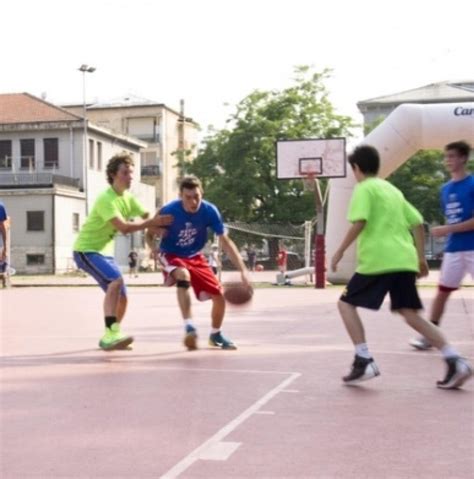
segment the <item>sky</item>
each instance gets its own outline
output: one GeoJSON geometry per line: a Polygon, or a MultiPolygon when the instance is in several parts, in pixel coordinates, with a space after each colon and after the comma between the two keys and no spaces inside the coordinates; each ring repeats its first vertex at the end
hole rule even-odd
{"type": "Polygon", "coordinates": [[[0,7],[2,22],[0,33],[1,56],[0,93],[28,92],[56,103],[82,103],[82,74],[77,70],[83,62],[98,69],[86,78],[86,101],[104,101],[132,94],[162,103],[177,110],[181,98],[185,100],[186,115],[197,121],[205,132],[209,124],[221,129],[237,103],[255,89],[270,90],[290,86],[295,65],[312,65],[318,70],[332,68],[332,77],[327,83],[331,99],[338,112],[362,121],[356,106],[357,101],[414,88],[439,81],[474,79],[472,20],[474,16],[474,1],[470,0],[397,0],[325,0],[166,0],[2,0],[0,7]]]}

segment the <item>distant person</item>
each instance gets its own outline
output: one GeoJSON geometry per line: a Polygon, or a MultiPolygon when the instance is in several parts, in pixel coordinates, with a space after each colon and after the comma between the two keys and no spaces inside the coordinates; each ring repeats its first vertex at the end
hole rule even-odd
{"type": "Polygon", "coordinates": [[[0,277],[2,284],[5,289],[8,283],[8,244],[8,240],[7,227],[8,217],[4,203],[0,200],[0,236],[1,240],[0,249],[0,277]]]}
{"type": "MultiPolygon", "coordinates": [[[[474,176],[467,171],[467,164],[469,159],[471,148],[469,144],[463,141],[458,141],[446,145],[444,158],[445,166],[451,176],[451,180],[441,188],[441,204],[446,221],[446,225],[432,228],[431,232],[434,237],[447,237],[442,262],[438,290],[431,309],[430,321],[439,326],[446,304],[452,292],[457,290],[460,286],[464,277],[468,274],[474,279],[474,176]]],[[[418,350],[429,350],[433,345],[425,336],[411,340],[410,344],[418,350]]]]}
{"type": "Polygon", "coordinates": [[[208,261],[211,268],[214,274],[217,276],[220,268],[221,266],[219,255],[218,245],[213,244],[211,247],[211,250],[208,256],[208,261]]]}
{"type": "Polygon", "coordinates": [[[132,157],[127,153],[121,153],[111,158],[107,164],[106,173],[110,187],[98,196],[90,213],[80,231],[75,243],[73,257],[78,267],[91,275],[105,292],[104,305],[105,335],[100,339],[99,346],[104,350],[123,349],[128,347],[133,341],[133,337],[124,335],[121,331],[120,325],[127,309],[127,293],[120,269],[113,257],[114,249],[114,237],[118,231],[124,234],[132,233],[149,227],[166,225],[171,223],[173,217],[156,215],[153,219],[147,219],[149,214],[140,203],[129,191],[133,179],[134,163],[132,157]],[[129,218],[140,217],[145,221],[130,222],[129,218]]]}
{"type": "Polygon", "coordinates": [[[279,245],[279,250],[277,254],[277,264],[279,272],[283,274],[287,271],[287,267],[288,255],[287,251],[283,243],[279,245]]]}
{"type": "Polygon", "coordinates": [[[220,245],[234,266],[240,271],[242,284],[249,285],[247,269],[233,241],[227,236],[219,210],[215,205],[203,199],[203,190],[200,180],[193,176],[187,176],[180,182],[179,191],[180,197],[162,207],[159,213],[173,216],[173,223],[160,231],[148,230],[146,236],[147,244],[153,249],[155,234],[162,237],[159,248],[159,259],[162,266],[166,286],[177,286],[177,298],[184,324],[185,334],[184,343],[189,351],[197,348],[197,330],[193,322],[189,287],[193,288],[196,298],[201,301],[212,300],[212,309],[211,313],[212,325],[208,344],[223,349],[238,349],[233,341],[222,334],[222,327],[226,305],[221,284],[213,273],[202,251],[207,241],[209,229],[218,236],[220,245]]]}
{"type": "Polygon", "coordinates": [[[138,256],[137,251],[133,250],[129,253],[128,257],[129,271],[129,276],[130,278],[134,277],[137,278],[138,276],[138,256]]]}
{"type": "Polygon", "coordinates": [[[253,246],[251,246],[247,249],[248,267],[250,271],[255,271],[256,261],[257,254],[253,246]]]}
{"type": "Polygon", "coordinates": [[[473,374],[470,366],[447,341],[439,328],[421,317],[418,312],[423,307],[416,288],[416,275],[427,276],[428,268],[424,253],[424,237],[423,220],[420,214],[404,197],[400,191],[388,182],[377,177],[380,161],[378,151],[370,146],[359,146],[348,158],[358,184],[354,189],[349,208],[348,218],[352,225],[332,259],[331,266],[334,272],[346,249],[357,239],[357,269],[340,298],[338,308],[348,333],[355,347],[355,357],[350,373],[342,379],[347,385],[377,377],[380,372],[368,348],[363,325],[357,311],[358,307],[379,310],[386,295],[390,294],[392,311],[399,313],[410,326],[425,337],[443,353],[447,366],[446,378],[436,383],[439,388],[448,389],[458,388],[473,374]],[[413,231],[415,245],[409,231],[413,231]]]}
{"type": "Polygon", "coordinates": [[[8,217],[4,203],[0,200],[0,233],[1,243],[0,245],[1,249],[0,254],[0,261],[7,261],[8,244],[7,225],[8,217]]]}

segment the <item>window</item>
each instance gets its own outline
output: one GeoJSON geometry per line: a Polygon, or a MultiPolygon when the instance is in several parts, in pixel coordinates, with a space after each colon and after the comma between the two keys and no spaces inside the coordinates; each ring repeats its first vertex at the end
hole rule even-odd
{"type": "Polygon", "coordinates": [[[44,211],[27,211],[27,231],[44,231],[44,211]]]}
{"type": "Polygon", "coordinates": [[[45,263],[45,255],[43,254],[27,254],[26,256],[26,260],[27,266],[42,265],[46,264],[45,263]]]}
{"type": "Polygon", "coordinates": [[[100,171],[102,171],[102,144],[101,142],[97,142],[97,169],[100,171]]]}
{"type": "Polygon", "coordinates": [[[73,232],[77,232],[79,231],[80,221],[80,217],[79,213],[74,213],[72,214],[73,232]]]}
{"type": "Polygon", "coordinates": [[[44,168],[56,168],[59,166],[58,147],[58,138],[43,138],[44,150],[44,168]]]}
{"type": "Polygon", "coordinates": [[[21,163],[20,165],[21,169],[26,169],[35,170],[35,139],[20,139],[21,159],[21,163]]]}
{"type": "Polygon", "coordinates": [[[0,143],[0,169],[11,169],[12,165],[12,141],[10,140],[1,140],[0,143]]]}
{"type": "Polygon", "coordinates": [[[94,140],[90,139],[89,140],[89,166],[92,170],[94,167],[95,160],[94,155],[94,140]]]}

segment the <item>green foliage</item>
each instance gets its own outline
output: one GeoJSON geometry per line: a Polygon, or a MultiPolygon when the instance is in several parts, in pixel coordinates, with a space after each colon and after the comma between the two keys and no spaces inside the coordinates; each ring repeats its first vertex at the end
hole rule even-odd
{"type": "Polygon", "coordinates": [[[268,222],[302,222],[314,216],[314,201],[312,193],[304,192],[302,181],[282,181],[276,179],[275,142],[280,139],[294,139],[348,136],[354,124],[349,117],[336,114],[331,103],[324,83],[329,76],[329,71],[315,72],[311,67],[296,67],[296,76],[292,85],[280,91],[254,91],[242,100],[228,120],[228,127],[218,131],[210,131],[204,142],[204,146],[193,163],[187,166],[187,171],[200,177],[204,185],[206,198],[219,206],[227,221],[268,222]]]}

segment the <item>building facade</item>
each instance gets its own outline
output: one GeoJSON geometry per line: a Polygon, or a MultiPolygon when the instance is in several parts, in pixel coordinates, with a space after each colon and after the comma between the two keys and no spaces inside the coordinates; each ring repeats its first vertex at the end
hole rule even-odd
{"type": "Polygon", "coordinates": [[[470,102],[474,101],[474,80],[468,80],[466,81],[448,81],[426,85],[418,88],[361,101],[357,103],[358,108],[364,118],[364,125],[368,126],[373,125],[385,117],[398,106],[404,103],[429,104],[436,103],[470,102]]]}
{"type": "MultiPolygon", "coordinates": [[[[78,232],[99,193],[107,187],[105,170],[108,159],[115,154],[124,151],[131,153],[136,160],[136,172],[133,191],[150,211],[155,210],[154,188],[140,182],[140,151],[147,144],[136,139],[115,133],[89,122],[84,123],[83,118],[31,95],[23,94],[0,94],[0,196],[4,202],[11,220],[11,263],[18,273],[27,274],[66,272],[75,268],[72,262],[72,247],[78,232]]],[[[137,243],[138,239],[119,236],[116,247],[120,264],[126,265],[130,241],[137,243]]]]}
{"type": "MultiPolygon", "coordinates": [[[[107,128],[117,133],[135,137],[145,142],[149,145],[141,151],[141,167],[142,181],[154,187],[156,198],[156,208],[178,197],[178,180],[180,173],[178,166],[178,159],[180,154],[192,161],[197,152],[198,132],[198,124],[184,115],[184,102],[181,103],[180,113],[162,104],[133,96],[129,96],[106,103],[95,103],[87,106],[87,117],[96,124],[107,128]]],[[[79,115],[82,110],[82,105],[64,105],[64,109],[79,115]]]]}

